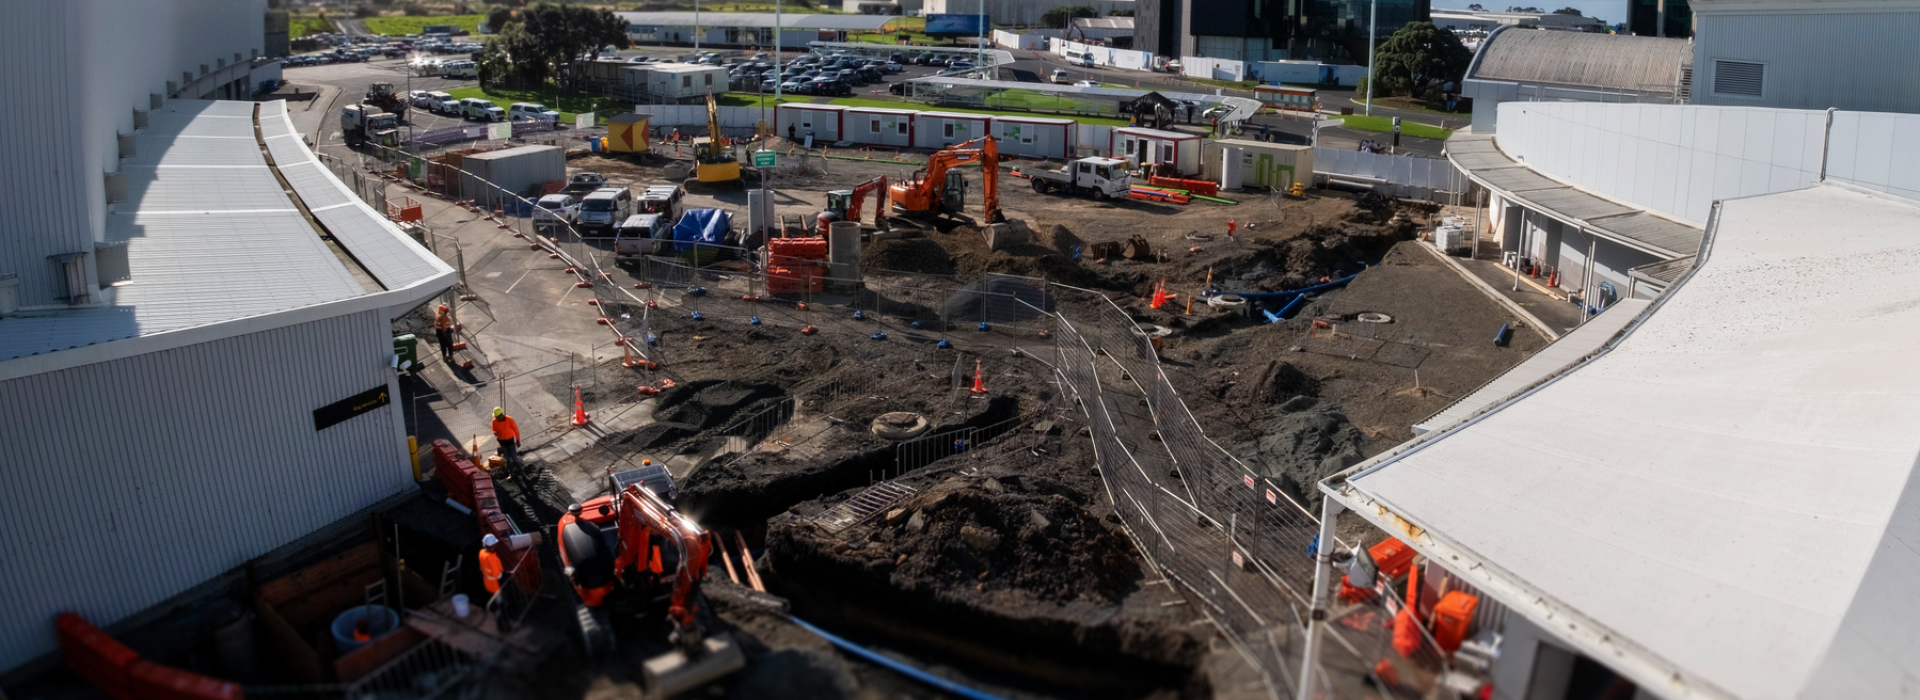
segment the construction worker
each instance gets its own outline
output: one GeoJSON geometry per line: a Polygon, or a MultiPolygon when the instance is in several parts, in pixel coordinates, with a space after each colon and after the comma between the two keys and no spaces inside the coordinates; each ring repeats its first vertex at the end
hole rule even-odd
{"type": "Polygon", "coordinates": [[[1234,236],[1237,229],[1237,221],[1230,219],[1227,225],[1227,234],[1230,238],[1234,236]]]}
{"type": "Polygon", "coordinates": [[[494,534],[486,534],[482,540],[482,547],[478,555],[479,568],[483,577],[483,583],[486,591],[490,594],[496,594],[500,591],[504,568],[502,561],[492,549],[500,542],[494,534]]]}
{"type": "Polygon", "coordinates": [[[434,319],[434,330],[443,360],[451,363],[453,359],[453,321],[448,305],[438,305],[434,319]]]}
{"type": "Polygon", "coordinates": [[[516,421],[511,417],[506,415],[503,408],[496,406],[493,410],[492,430],[499,445],[499,452],[506,461],[509,476],[517,476],[522,468],[521,460],[518,451],[518,445],[520,434],[516,421]]]}

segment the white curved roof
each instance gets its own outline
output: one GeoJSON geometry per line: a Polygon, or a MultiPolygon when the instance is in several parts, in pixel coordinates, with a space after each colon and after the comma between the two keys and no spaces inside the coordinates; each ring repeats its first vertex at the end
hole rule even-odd
{"type": "Polygon", "coordinates": [[[1324,487],[1567,642],[1662,697],[1827,698],[1912,698],[1920,665],[1920,491],[1920,302],[1920,208],[1905,200],[1839,187],[1823,187],[1723,202],[1696,270],[1663,298],[1609,352],[1488,413],[1363,466],[1344,485],[1330,480],[1324,487]]]}

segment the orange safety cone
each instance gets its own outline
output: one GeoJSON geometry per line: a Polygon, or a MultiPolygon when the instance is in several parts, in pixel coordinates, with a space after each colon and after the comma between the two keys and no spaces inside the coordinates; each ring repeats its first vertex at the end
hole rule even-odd
{"type": "Polygon", "coordinates": [[[987,390],[984,383],[980,360],[976,360],[976,372],[971,390],[971,393],[978,394],[986,394],[987,390]]]}
{"type": "Polygon", "coordinates": [[[589,424],[589,416],[584,410],[580,389],[575,386],[575,411],[571,422],[574,427],[583,427],[589,424]]]}

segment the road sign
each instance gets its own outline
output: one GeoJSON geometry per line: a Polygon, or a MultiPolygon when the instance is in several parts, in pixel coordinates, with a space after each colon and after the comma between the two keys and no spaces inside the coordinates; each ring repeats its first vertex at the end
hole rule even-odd
{"type": "Polygon", "coordinates": [[[776,166],[777,160],[777,152],[763,150],[754,152],[753,157],[753,165],[756,167],[772,167],[776,166]]]}

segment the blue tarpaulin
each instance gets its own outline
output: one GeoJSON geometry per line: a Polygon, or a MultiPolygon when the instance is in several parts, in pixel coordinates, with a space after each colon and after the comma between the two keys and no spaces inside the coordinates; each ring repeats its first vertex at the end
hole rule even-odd
{"type": "Polygon", "coordinates": [[[731,228],[731,217],[727,211],[719,209],[694,209],[686,212],[673,229],[673,237],[676,242],[675,251],[684,253],[695,250],[702,244],[716,246],[723,245],[725,235],[731,228]]]}

